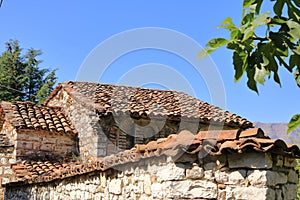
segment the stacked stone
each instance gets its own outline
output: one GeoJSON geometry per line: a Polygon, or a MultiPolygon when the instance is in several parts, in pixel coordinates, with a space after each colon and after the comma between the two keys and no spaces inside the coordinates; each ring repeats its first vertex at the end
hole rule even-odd
{"type": "Polygon", "coordinates": [[[184,155],[175,162],[169,157],[164,156],[153,158],[145,159],[137,163],[129,163],[119,166],[114,169],[110,169],[104,172],[98,171],[48,183],[6,187],[6,199],[99,199],[103,200],[110,199],[121,200],[149,199],[217,199],[221,200],[248,199],[296,199],[298,178],[298,173],[294,170],[295,160],[287,157],[279,156],[275,156],[268,153],[246,153],[242,155],[238,154],[230,154],[213,157],[200,158],[184,155]]]}

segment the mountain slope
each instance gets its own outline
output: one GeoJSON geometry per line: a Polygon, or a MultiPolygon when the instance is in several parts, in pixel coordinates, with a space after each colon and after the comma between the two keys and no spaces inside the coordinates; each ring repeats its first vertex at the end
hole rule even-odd
{"type": "Polygon", "coordinates": [[[254,123],[255,127],[262,128],[264,132],[272,138],[276,139],[278,138],[282,139],[288,143],[299,144],[300,140],[300,128],[298,128],[289,134],[287,134],[287,131],[288,127],[287,123],[266,123],[256,122],[254,123]]]}

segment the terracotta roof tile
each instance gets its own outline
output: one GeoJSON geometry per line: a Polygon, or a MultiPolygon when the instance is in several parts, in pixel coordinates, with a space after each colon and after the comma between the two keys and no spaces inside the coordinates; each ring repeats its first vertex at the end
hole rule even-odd
{"type": "Polygon", "coordinates": [[[120,86],[105,84],[86,82],[72,82],[70,81],[62,83],[58,86],[54,90],[46,101],[46,105],[55,95],[59,90],[63,89],[80,102],[94,108],[96,108],[97,112],[100,116],[104,116],[110,113],[125,114],[129,114],[133,117],[163,117],[167,116],[170,117],[182,117],[190,119],[196,119],[203,123],[212,122],[223,123],[228,126],[245,129],[253,127],[253,123],[237,115],[221,109],[217,107],[204,102],[182,92],[167,90],[161,90],[149,89],[125,86],[120,86]]]}
{"type": "Polygon", "coordinates": [[[132,162],[137,162],[142,159],[164,155],[171,156],[176,156],[180,152],[185,152],[189,154],[193,154],[207,152],[203,155],[218,155],[228,153],[261,152],[269,152],[273,154],[282,155],[289,157],[296,158],[300,158],[300,151],[298,145],[287,145],[283,140],[277,139],[270,139],[263,133],[261,129],[253,129],[248,131],[234,130],[224,130],[219,132],[219,135],[214,131],[212,136],[208,136],[211,132],[201,131],[195,135],[187,131],[183,131],[178,134],[169,135],[168,138],[162,138],[156,141],[152,141],[146,144],[138,144],[130,150],[126,150],[122,152],[102,158],[93,162],[84,164],[79,162],[62,160],[46,161],[25,161],[12,165],[12,168],[16,175],[17,180],[7,184],[18,184],[31,183],[46,182],[91,172],[98,170],[103,171],[107,170],[115,166],[132,162]]]}
{"type": "Polygon", "coordinates": [[[58,107],[51,107],[40,105],[35,104],[31,102],[1,102],[0,105],[4,112],[5,116],[13,126],[17,128],[34,129],[41,129],[51,131],[70,133],[76,133],[76,132],[69,119],[65,115],[62,109],[58,107]]]}

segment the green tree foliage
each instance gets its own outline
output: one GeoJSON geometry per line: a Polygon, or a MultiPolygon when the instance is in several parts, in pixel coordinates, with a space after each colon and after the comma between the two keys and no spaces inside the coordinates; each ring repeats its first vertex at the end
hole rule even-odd
{"type": "MultiPolygon", "coordinates": [[[[234,79],[237,83],[243,75],[247,75],[247,86],[252,90],[258,93],[257,83],[264,85],[265,79],[272,77],[275,82],[281,85],[278,69],[281,66],[293,74],[297,85],[300,87],[300,9],[300,0],[270,0],[273,6],[272,12],[261,12],[261,7],[264,1],[262,0],[243,0],[243,11],[240,25],[236,26],[229,17],[222,22],[219,28],[227,29],[230,33],[230,39],[220,38],[215,38],[209,41],[206,45],[207,48],[200,52],[199,59],[214,51],[220,47],[225,45],[227,49],[233,51],[233,64],[235,72],[234,79]]],[[[292,118],[289,124],[289,132],[300,126],[300,114],[296,114],[292,118]]]]}
{"type": "Polygon", "coordinates": [[[24,56],[17,40],[11,40],[6,43],[6,47],[5,51],[1,54],[0,59],[0,100],[7,101],[11,101],[22,100],[35,102],[39,103],[43,103],[52,90],[57,78],[55,74],[56,70],[42,69],[38,68],[41,61],[36,58],[42,54],[41,50],[36,50],[32,48],[28,49],[24,56]]]}

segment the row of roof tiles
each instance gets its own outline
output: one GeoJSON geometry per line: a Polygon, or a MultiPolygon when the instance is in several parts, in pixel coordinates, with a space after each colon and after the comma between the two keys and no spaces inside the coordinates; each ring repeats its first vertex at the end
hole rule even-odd
{"type": "Polygon", "coordinates": [[[0,104],[2,111],[6,117],[14,127],[18,128],[33,129],[39,129],[58,132],[71,133],[76,133],[76,132],[70,120],[66,116],[64,112],[61,108],[57,107],[52,107],[37,105],[31,102],[1,102],[0,104]]]}
{"type": "Polygon", "coordinates": [[[56,94],[62,89],[66,91],[74,98],[84,104],[91,106],[92,108],[96,108],[97,112],[101,117],[111,113],[124,114],[133,114],[139,116],[151,117],[174,116],[184,117],[194,119],[198,119],[202,122],[221,122],[226,125],[245,129],[253,127],[253,123],[246,119],[199,100],[182,92],[167,90],[161,90],[140,88],[127,86],[120,86],[88,82],[65,82],[56,87],[45,103],[47,105],[56,94]]]}
{"type": "Polygon", "coordinates": [[[61,179],[73,176],[92,172],[97,170],[104,171],[116,166],[133,162],[137,162],[142,159],[165,155],[173,157],[183,153],[195,154],[201,151],[213,156],[228,153],[259,152],[268,152],[289,157],[296,158],[300,158],[300,151],[298,145],[288,145],[280,139],[274,140],[265,135],[261,129],[252,129],[247,131],[235,130],[211,131],[201,131],[195,135],[187,131],[181,131],[178,135],[174,134],[167,137],[152,141],[144,145],[140,143],[130,150],[126,150],[116,154],[105,157],[93,162],[85,164],[78,162],[61,160],[59,161],[48,161],[44,162],[38,161],[22,161],[21,163],[13,164],[12,167],[16,175],[17,181],[8,184],[34,183],[51,181],[57,179],[61,179]]]}

